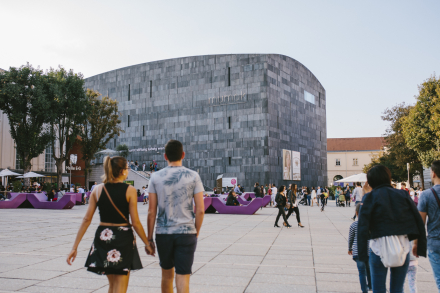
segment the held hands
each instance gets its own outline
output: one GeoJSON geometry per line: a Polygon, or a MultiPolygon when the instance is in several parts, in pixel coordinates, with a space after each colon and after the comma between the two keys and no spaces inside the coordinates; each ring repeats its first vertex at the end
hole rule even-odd
{"type": "Polygon", "coordinates": [[[353,252],[352,251],[348,251],[348,255],[353,255],[353,252]]]}
{"type": "Polygon", "coordinates": [[[417,257],[418,258],[419,257],[417,253],[417,245],[415,242],[413,245],[412,251],[413,255],[417,257]]]}
{"type": "Polygon", "coordinates": [[[149,241],[149,243],[145,246],[145,250],[148,256],[149,255],[150,255],[154,257],[155,255],[155,245],[153,241],[149,241]]]}
{"type": "Polygon", "coordinates": [[[74,261],[77,255],[77,251],[76,249],[72,249],[68,256],[66,262],[67,260],[68,265],[72,265],[72,264],[74,261]]]}

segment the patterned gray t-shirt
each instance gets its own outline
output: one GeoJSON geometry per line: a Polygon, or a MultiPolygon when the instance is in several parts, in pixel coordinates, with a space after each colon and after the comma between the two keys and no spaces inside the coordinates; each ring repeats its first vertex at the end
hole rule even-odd
{"type": "Polygon", "coordinates": [[[157,194],[158,206],[156,234],[197,234],[194,221],[195,217],[193,199],[195,194],[205,191],[198,173],[182,166],[175,167],[169,166],[152,174],[149,184],[148,191],[149,194],[153,193],[157,194]]]}

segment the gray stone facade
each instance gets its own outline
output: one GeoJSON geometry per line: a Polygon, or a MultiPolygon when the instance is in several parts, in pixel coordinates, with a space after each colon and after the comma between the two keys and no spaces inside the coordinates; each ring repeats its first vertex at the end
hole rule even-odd
{"type": "MultiPolygon", "coordinates": [[[[124,132],[107,146],[113,149],[120,144],[126,144],[130,149],[161,148],[171,139],[177,139],[183,143],[186,154],[184,165],[199,172],[205,186],[213,188],[218,175],[222,174],[226,177],[238,177],[238,183],[244,186],[247,191],[251,191],[255,182],[285,185],[291,182],[282,180],[282,148],[301,152],[301,182],[295,182],[300,185],[314,186],[326,184],[326,93],[320,82],[307,68],[297,61],[286,56],[274,54],[233,54],[229,55],[212,55],[188,57],[157,61],[122,68],[87,78],[85,87],[93,89],[118,101],[124,132]],[[314,95],[315,104],[305,100],[304,90],[314,95]]],[[[156,160],[160,167],[164,167],[163,149],[131,152],[129,159],[141,163],[156,160]]]]}

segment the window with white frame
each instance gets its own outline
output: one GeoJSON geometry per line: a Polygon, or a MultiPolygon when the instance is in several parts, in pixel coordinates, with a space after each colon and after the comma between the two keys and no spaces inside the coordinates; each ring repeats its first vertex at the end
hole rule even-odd
{"type": "Polygon", "coordinates": [[[340,166],[341,164],[340,159],[336,159],[336,166],[340,166]]]}
{"type": "Polygon", "coordinates": [[[358,158],[353,158],[353,166],[358,166],[358,158]]]}
{"type": "Polygon", "coordinates": [[[313,103],[311,104],[315,104],[315,96],[312,94],[304,90],[304,99],[308,102],[313,103]]]}
{"type": "Polygon", "coordinates": [[[48,172],[55,172],[55,160],[52,156],[53,154],[53,150],[51,145],[49,145],[46,147],[45,154],[45,171],[48,172]]]}

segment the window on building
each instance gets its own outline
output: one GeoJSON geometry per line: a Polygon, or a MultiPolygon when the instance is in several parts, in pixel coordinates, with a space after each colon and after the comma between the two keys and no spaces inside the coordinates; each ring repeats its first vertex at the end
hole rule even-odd
{"type": "Polygon", "coordinates": [[[340,166],[341,164],[340,159],[336,159],[336,166],[340,166]]]}
{"type": "Polygon", "coordinates": [[[52,145],[48,145],[46,148],[45,153],[45,171],[48,172],[55,172],[55,160],[53,157],[53,150],[52,145]]]}
{"type": "Polygon", "coordinates": [[[145,126],[143,126],[143,136],[145,136],[145,126]]]}
{"type": "Polygon", "coordinates": [[[319,91],[319,107],[321,107],[321,94],[319,91]]]}
{"type": "Polygon", "coordinates": [[[114,148],[116,148],[117,141],[118,140],[114,139],[114,148]]]}
{"type": "Polygon", "coordinates": [[[228,119],[228,129],[231,129],[231,116],[229,116],[228,119]]]}
{"type": "Polygon", "coordinates": [[[130,115],[128,115],[128,127],[130,127],[130,115]]]}
{"type": "Polygon", "coordinates": [[[150,91],[150,98],[152,98],[152,80],[150,80],[150,87],[149,85],[150,91]]]}
{"type": "Polygon", "coordinates": [[[128,101],[130,101],[130,91],[131,87],[129,83],[128,88],[128,101]]]}
{"type": "Polygon", "coordinates": [[[231,78],[230,67],[228,67],[228,86],[231,86],[231,78]]]}
{"type": "Polygon", "coordinates": [[[22,169],[22,166],[20,157],[17,152],[16,150],[15,154],[16,152],[16,156],[15,160],[16,164],[15,169],[22,169]]]}
{"type": "Polygon", "coordinates": [[[353,158],[353,166],[358,166],[358,158],[353,158]]]}
{"type": "Polygon", "coordinates": [[[312,94],[304,90],[304,99],[308,102],[313,103],[311,104],[315,104],[315,96],[312,94]]]}
{"type": "Polygon", "coordinates": [[[232,158],[231,157],[227,158],[229,159],[229,164],[230,166],[232,162],[232,158]]]}

